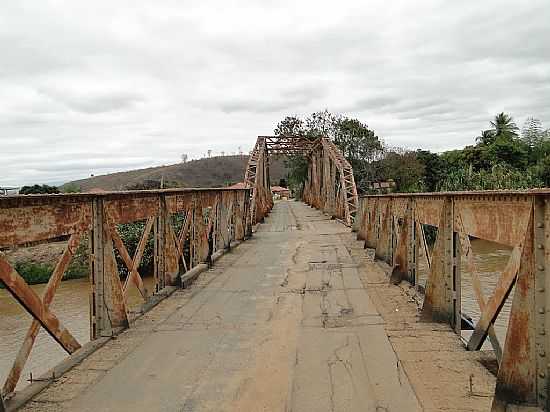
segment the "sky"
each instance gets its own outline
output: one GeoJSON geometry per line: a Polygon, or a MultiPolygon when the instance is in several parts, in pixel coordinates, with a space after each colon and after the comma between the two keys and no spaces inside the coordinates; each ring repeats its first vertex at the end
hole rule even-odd
{"type": "Polygon", "coordinates": [[[211,150],[216,153],[249,152],[258,135],[272,134],[274,126],[287,115],[305,116],[321,109],[360,119],[389,145],[442,151],[469,145],[497,112],[510,112],[520,127],[528,116],[539,118],[547,129],[550,125],[550,7],[548,0],[496,1],[405,0],[338,1],[280,0],[226,1],[195,0],[161,1],[2,0],[0,18],[0,185],[56,183],[112,172],[179,162],[182,153],[198,159],[211,150]]]}

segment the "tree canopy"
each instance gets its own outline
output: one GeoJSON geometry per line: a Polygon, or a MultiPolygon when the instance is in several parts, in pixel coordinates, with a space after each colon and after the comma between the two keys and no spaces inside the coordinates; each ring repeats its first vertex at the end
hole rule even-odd
{"type": "MultiPolygon", "coordinates": [[[[484,130],[475,138],[475,144],[460,149],[437,153],[419,149],[415,151],[387,146],[367,124],[361,120],[330,113],[326,110],[312,114],[304,119],[290,115],[278,123],[274,131],[276,135],[301,135],[312,139],[322,136],[329,138],[337,145],[353,167],[356,184],[360,193],[367,193],[373,190],[372,183],[391,180],[395,182],[395,190],[402,192],[424,191],[494,189],[523,189],[550,185],[550,133],[538,119],[531,117],[526,120],[521,132],[510,114],[502,112],[497,114],[489,122],[489,128],[484,130]]],[[[307,175],[307,163],[302,157],[292,157],[286,162],[290,169],[288,183],[293,190],[298,192],[307,175]]]]}

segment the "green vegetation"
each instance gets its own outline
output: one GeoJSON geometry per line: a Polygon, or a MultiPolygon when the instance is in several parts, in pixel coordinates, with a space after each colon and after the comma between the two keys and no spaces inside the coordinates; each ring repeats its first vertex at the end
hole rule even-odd
{"type": "MultiPolygon", "coordinates": [[[[141,238],[145,229],[146,221],[138,221],[134,222],[117,225],[117,230],[123,242],[127,249],[130,256],[134,256],[141,238]]],[[[153,238],[152,230],[147,240],[138,270],[142,276],[151,273],[153,269],[154,253],[154,238],[153,238]]],[[[125,278],[128,274],[128,270],[117,249],[115,249],[115,255],[119,272],[125,278]]]]}
{"type": "MultiPolygon", "coordinates": [[[[490,128],[482,131],[475,139],[476,144],[459,149],[436,154],[425,150],[409,150],[401,148],[389,147],[364,123],[358,120],[332,114],[325,110],[311,115],[303,120],[297,117],[287,117],[278,124],[273,132],[277,135],[298,135],[313,139],[319,136],[327,136],[340,148],[353,167],[356,184],[360,193],[370,193],[373,182],[394,180],[397,192],[422,192],[499,189],[523,189],[550,186],[550,130],[545,130],[538,119],[528,117],[521,132],[510,114],[500,113],[489,123],[490,128]]],[[[289,175],[289,186],[299,195],[307,174],[307,164],[301,157],[288,159],[289,175]]]]}
{"type": "Polygon", "coordinates": [[[43,185],[34,184],[36,185],[28,186],[24,186],[20,189],[19,194],[25,195],[32,194],[55,194],[60,193],[59,189],[55,186],[43,185]]]}
{"type": "Polygon", "coordinates": [[[61,188],[64,194],[65,193],[80,193],[81,191],[81,190],[80,186],[74,183],[68,183],[61,188]]]}
{"type": "MultiPolygon", "coordinates": [[[[55,266],[55,262],[41,262],[29,260],[18,261],[13,264],[14,268],[23,278],[29,284],[34,284],[47,283],[53,273],[55,266]]],[[[87,239],[85,237],[81,242],[74,255],[68,267],[63,276],[63,280],[83,278],[88,276],[89,272],[88,247],[87,239]]],[[[5,286],[0,281],[0,289],[5,286]]]]}

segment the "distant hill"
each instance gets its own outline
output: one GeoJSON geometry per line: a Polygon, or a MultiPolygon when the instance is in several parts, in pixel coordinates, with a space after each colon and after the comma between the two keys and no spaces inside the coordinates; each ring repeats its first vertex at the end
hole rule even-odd
{"type": "MultiPolygon", "coordinates": [[[[147,182],[160,181],[164,175],[164,181],[171,186],[186,187],[199,187],[203,188],[227,186],[244,180],[244,173],[249,156],[237,155],[235,156],[213,157],[165,166],[147,168],[96,176],[90,178],[72,181],[64,184],[61,189],[74,185],[79,186],[82,192],[98,189],[109,191],[124,190],[130,187],[143,184],[147,182]]],[[[280,178],[286,178],[287,170],[284,164],[284,157],[270,159],[270,176],[273,184],[278,184],[280,178]]]]}

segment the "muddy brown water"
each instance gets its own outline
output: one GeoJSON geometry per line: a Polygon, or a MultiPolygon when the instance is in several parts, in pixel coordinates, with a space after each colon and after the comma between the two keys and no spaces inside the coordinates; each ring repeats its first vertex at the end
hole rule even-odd
{"type": "MultiPolygon", "coordinates": [[[[480,239],[471,240],[475,267],[480,280],[486,302],[492,294],[497,282],[509,259],[512,249],[509,247],[480,239]]],[[[461,283],[462,305],[462,313],[471,317],[475,324],[480,316],[480,310],[472,288],[471,274],[466,269],[466,259],[463,258],[461,265],[461,283]]],[[[495,322],[495,332],[502,346],[504,346],[511,305],[513,294],[513,289],[495,322]]],[[[427,267],[425,259],[421,256],[419,264],[420,268],[419,281],[420,285],[425,286],[427,275],[427,267]]],[[[462,331],[462,337],[467,340],[471,335],[473,331],[462,331]]],[[[492,349],[487,339],[482,349],[492,349]]]]}
{"type": "MultiPolygon", "coordinates": [[[[87,279],[62,281],[51,308],[82,345],[89,341],[89,283],[87,279]]],[[[0,383],[4,382],[26,333],[32,319],[5,289],[0,289],[0,383]]],[[[472,240],[472,246],[476,266],[486,297],[490,296],[502,271],[506,264],[511,252],[510,248],[482,240],[472,240]]],[[[48,334],[41,330],[23,373],[18,389],[27,385],[30,372],[36,377],[47,371],[64,359],[67,355],[48,334]]],[[[465,261],[462,265],[462,311],[470,316],[476,321],[479,317],[479,308],[471,287],[471,278],[465,270],[465,261]]],[[[511,296],[507,301],[495,324],[495,330],[503,347],[511,303],[511,296]]],[[[130,287],[129,305],[131,309],[137,309],[142,301],[137,289],[130,287]]],[[[419,284],[425,284],[427,271],[425,263],[421,258],[419,284]]],[[[146,277],[144,281],[148,290],[153,290],[153,277],[146,277]]],[[[40,295],[44,291],[45,285],[36,285],[32,288],[40,295]]],[[[466,339],[472,332],[464,331],[463,335],[466,339]]],[[[487,343],[483,349],[491,349],[487,343]]]]}
{"type": "MultiPolygon", "coordinates": [[[[79,342],[83,344],[90,340],[89,331],[89,300],[90,284],[88,279],[65,280],[59,286],[52,304],[50,308],[79,342]]],[[[23,340],[33,319],[10,294],[6,289],[0,289],[0,385],[3,385],[23,340]]],[[[31,372],[35,378],[46,372],[63,360],[68,354],[41,328],[17,388],[18,390],[27,385],[31,372]]],[[[128,302],[130,310],[137,310],[143,301],[137,289],[132,284],[130,288],[128,302]]],[[[153,290],[154,281],[153,277],[144,277],[144,284],[149,291],[153,290]]],[[[40,297],[46,286],[45,284],[31,286],[40,297]]]]}

